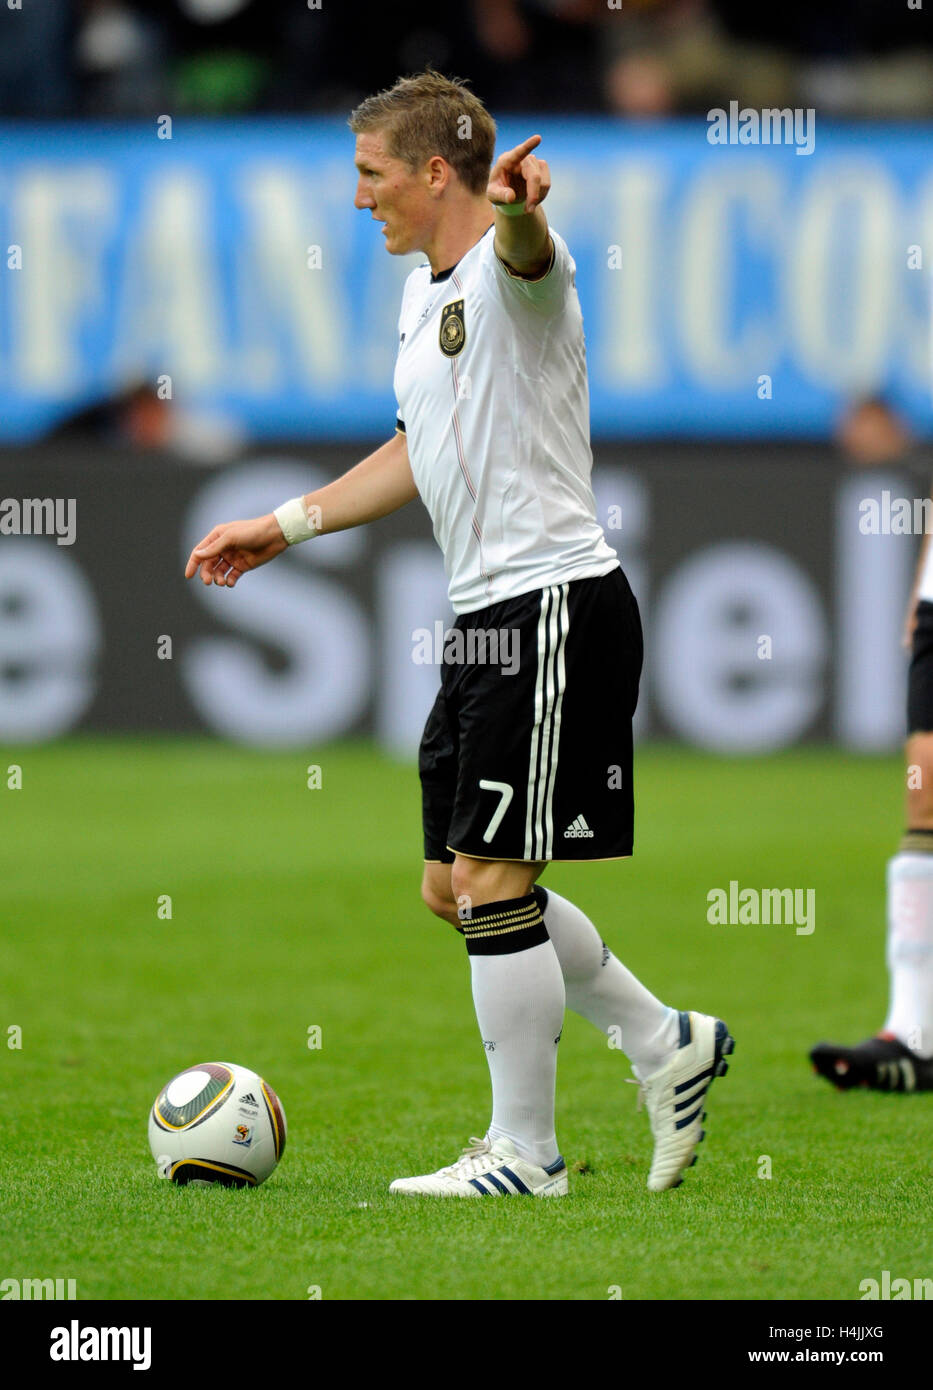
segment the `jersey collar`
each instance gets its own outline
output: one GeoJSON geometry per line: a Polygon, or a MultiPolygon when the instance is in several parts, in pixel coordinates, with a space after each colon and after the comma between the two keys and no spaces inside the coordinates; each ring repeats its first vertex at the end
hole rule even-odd
{"type": "MultiPolygon", "coordinates": [[[[459,261],[449,268],[430,276],[430,284],[436,284],[448,280],[460,262],[459,261]]],[[[461,260],[477,245],[479,244],[488,233],[494,229],[494,222],[486,230],[474,245],[464,255],[461,260]]]]}

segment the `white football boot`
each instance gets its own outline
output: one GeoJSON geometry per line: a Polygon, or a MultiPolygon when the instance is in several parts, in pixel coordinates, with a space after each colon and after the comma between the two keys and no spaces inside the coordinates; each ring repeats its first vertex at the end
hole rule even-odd
{"type": "Polygon", "coordinates": [[[706,1135],[702,1125],[706,1093],[714,1078],[726,1074],[729,1066],[723,1058],[734,1051],[735,1043],[725,1023],[711,1016],[680,1012],[680,1045],[666,1064],[650,1076],[640,1081],[641,1093],[648,1110],[655,1146],[647,1186],[650,1191],[660,1191],[677,1186],[683,1181],[682,1171],[697,1161],[696,1147],[706,1135]]]}
{"type": "Polygon", "coordinates": [[[470,1144],[455,1163],[432,1174],[393,1180],[389,1188],[390,1193],[418,1196],[465,1197],[524,1195],[547,1197],[567,1195],[569,1178],[562,1156],[546,1169],[520,1157],[510,1140],[500,1137],[491,1143],[486,1139],[470,1138],[470,1144]]]}

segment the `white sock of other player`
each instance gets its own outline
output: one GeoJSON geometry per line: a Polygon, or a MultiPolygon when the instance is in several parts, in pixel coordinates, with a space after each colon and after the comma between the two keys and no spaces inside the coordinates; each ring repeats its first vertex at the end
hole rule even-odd
{"type": "Polygon", "coordinates": [[[534,891],[564,976],[567,1006],[594,1024],[628,1057],[639,1080],[656,1072],[679,1044],[680,1028],[678,1011],[663,1004],[610,952],[593,923],[577,906],[551,890],[536,886],[534,891]]]}
{"type": "Polygon", "coordinates": [[[492,1081],[493,1106],[488,1139],[509,1138],[521,1156],[545,1168],[559,1158],[554,1119],[557,1048],[564,1018],[565,996],[563,977],[555,949],[547,937],[536,900],[530,893],[528,897],[474,907],[469,918],[461,923],[470,959],[474,1005],[492,1081]]]}
{"type": "Polygon", "coordinates": [[[926,1058],[933,1056],[933,853],[902,852],[889,860],[887,880],[888,919],[887,960],[890,977],[890,998],[888,1015],[883,1031],[890,1033],[919,1056],[926,1058]]]}

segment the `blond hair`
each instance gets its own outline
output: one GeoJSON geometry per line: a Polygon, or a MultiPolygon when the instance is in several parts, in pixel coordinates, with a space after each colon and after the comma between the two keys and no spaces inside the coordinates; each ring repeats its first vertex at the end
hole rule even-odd
{"type": "Polygon", "coordinates": [[[429,67],[422,73],[399,79],[393,86],[367,98],[355,108],[347,121],[354,134],[384,132],[388,155],[403,160],[412,172],[436,154],[444,158],[471,194],[483,194],[487,186],[494,153],[496,128],[494,121],[479,98],[469,91],[462,79],[446,77],[429,67]]]}

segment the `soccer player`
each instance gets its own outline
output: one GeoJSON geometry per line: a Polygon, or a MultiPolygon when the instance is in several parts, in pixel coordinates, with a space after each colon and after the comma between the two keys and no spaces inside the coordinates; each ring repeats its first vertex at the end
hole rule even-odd
{"type": "Polygon", "coordinates": [[[904,644],[912,653],[908,679],[906,829],[897,853],[887,864],[887,959],[890,985],[888,1013],[882,1031],[853,1047],[828,1042],[818,1043],[809,1054],[816,1071],[842,1090],[861,1085],[878,1090],[911,1092],[933,1090],[933,548],[925,535],[907,613],[904,644]]]}
{"type": "Polygon", "coordinates": [[[425,253],[405,284],[400,314],[395,388],[399,409],[393,437],[338,480],[259,519],[217,526],[192,550],[185,575],[227,587],[293,543],[374,520],[421,496],[443,553],[456,620],[447,640],[467,658],[447,662],[420,748],[425,862],[422,895],[429,908],[463,935],[470,963],[475,1010],[492,1080],[492,1117],[487,1132],[440,1171],[393,1181],[392,1192],[447,1196],[564,1195],[569,1185],[554,1126],[556,1059],[566,1003],[614,1039],[629,1058],[646,1100],[656,1146],[647,1186],[654,1191],[676,1186],[702,1138],[706,1092],[734,1045],[722,1020],[664,1005],[617,960],[581,909],[536,882],[549,861],[619,859],[633,853],[632,723],[642,662],[642,636],[636,601],[597,520],[592,489],[584,334],[573,259],[542,209],[551,181],[535,134],[492,163],[496,126],[483,105],[462,83],[428,70],[362,102],[352,115],[358,177],[355,205],[380,222],[389,254],[425,253]]]}

